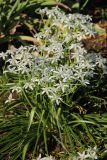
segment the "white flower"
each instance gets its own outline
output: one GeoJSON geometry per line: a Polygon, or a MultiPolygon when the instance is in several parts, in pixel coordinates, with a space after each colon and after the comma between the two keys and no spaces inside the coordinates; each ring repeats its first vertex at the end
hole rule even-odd
{"type": "Polygon", "coordinates": [[[12,90],[12,94],[15,90],[18,94],[19,93],[22,91],[22,88],[19,86],[14,86],[10,88],[12,90]]]}
{"type": "Polygon", "coordinates": [[[13,99],[12,94],[13,93],[10,93],[7,100],[6,99],[5,104],[8,103],[10,103],[16,99],[13,99]]]}
{"type": "Polygon", "coordinates": [[[79,153],[78,151],[78,153],[80,160],[83,160],[89,157],[89,154],[88,156],[84,150],[82,153],[79,153]]]}
{"type": "Polygon", "coordinates": [[[80,152],[76,152],[78,153],[78,156],[74,157],[73,160],[87,160],[88,157],[90,160],[94,160],[98,159],[96,152],[97,152],[97,147],[96,146],[93,148],[89,147],[89,148],[81,153],[80,152]]]}
{"type": "Polygon", "coordinates": [[[2,59],[5,60],[7,56],[7,54],[3,52],[0,53],[0,58],[4,58],[2,59]]]}
{"type": "Polygon", "coordinates": [[[35,86],[35,84],[30,82],[26,82],[24,86],[22,87],[27,90],[28,89],[33,90],[35,86]]]}
{"type": "Polygon", "coordinates": [[[52,102],[56,102],[57,105],[59,105],[62,100],[62,98],[61,97],[56,95],[57,94],[52,94],[54,95],[49,95],[49,97],[52,102]]]}
{"type": "Polygon", "coordinates": [[[60,83],[55,84],[55,87],[59,90],[60,90],[64,93],[66,88],[69,88],[67,87],[69,86],[61,81],[58,82],[60,83]]]}
{"type": "Polygon", "coordinates": [[[55,160],[55,158],[51,156],[49,156],[41,158],[41,154],[34,160],[55,160]]]}

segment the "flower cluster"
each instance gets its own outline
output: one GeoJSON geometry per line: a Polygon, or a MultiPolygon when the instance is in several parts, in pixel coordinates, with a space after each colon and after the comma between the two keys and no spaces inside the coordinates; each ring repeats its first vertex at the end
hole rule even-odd
{"type": "Polygon", "coordinates": [[[41,158],[41,153],[37,158],[36,160],[55,160],[55,158],[51,156],[49,156],[41,158]]]}
{"type": "Polygon", "coordinates": [[[49,99],[57,104],[59,104],[62,100],[63,95],[66,95],[73,91],[74,87],[80,85],[87,85],[90,83],[90,79],[96,74],[96,67],[101,68],[104,73],[106,73],[106,61],[100,56],[96,54],[92,53],[89,54],[83,46],[80,40],[88,35],[94,35],[92,28],[92,23],[90,23],[91,18],[89,16],[85,16],[78,14],[66,14],[56,7],[49,11],[47,8],[39,11],[42,16],[46,15],[47,17],[41,30],[38,34],[35,35],[36,38],[40,38],[44,44],[39,46],[21,47],[17,49],[15,54],[9,50],[5,53],[0,53],[0,57],[2,57],[6,62],[7,66],[3,73],[9,74],[10,73],[18,80],[12,83],[9,90],[20,92],[23,88],[28,92],[33,90],[37,90],[42,96],[47,95],[49,99]],[[35,53],[38,53],[38,56],[35,56],[35,53]]]}
{"type": "Polygon", "coordinates": [[[82,153],[78,152],[78,156],[76,158],[75,156],[73,160],[88,160],[86,159],[94,160],[98,159],[97,154],[97,147],[95,146],[96,147],[92,148],[91,147],[84,151],[82,153]]]}

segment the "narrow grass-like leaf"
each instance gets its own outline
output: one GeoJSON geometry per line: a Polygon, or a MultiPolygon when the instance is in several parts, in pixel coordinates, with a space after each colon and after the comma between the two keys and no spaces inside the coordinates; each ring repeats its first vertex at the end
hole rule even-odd
{"type": "Polygon", "coordinates": [[[25,143],[22,153],[22,160],[25,160],[27,151],[29,144],[28,142],[26,145],[25,143]]]}
{"type": "Polygon", "coordinates": [[[27,130],[28,132],[33,122],[33,120],[35,113],[35,108],[32,108],[30,115],[29,122],[27,130]]]}

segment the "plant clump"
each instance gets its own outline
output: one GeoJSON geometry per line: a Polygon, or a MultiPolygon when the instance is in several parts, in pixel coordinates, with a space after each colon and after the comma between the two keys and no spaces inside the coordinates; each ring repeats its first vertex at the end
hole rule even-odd
{"type": "MultiPolygon", "coordinates": [[[[22,156],[23,160],[31,153],[32,160],[39,153],[43,154],[46,153],[58,156],[57,150],[61,150],[67,155],[73,156],[90,145],[94,146],[103,144],[106,139],[106,130],[104,127],[104,120],[102,116],[102,126],[99,121],[101,114],[99,114],[100,110],[102,107],[106,110],[107,99],[98,97],[95,92],[96,88],[100,86],[102,82],[99,80],[103,80],[107,74],[107,62],[100,54],[92,53],[88,53],[81,41],[85,37],[94,35],[94,33],[90,17],[79,14],[66,14],[57,7],[50,10],[46,8],[39,11],[41,18],[41,27],[39,32],[35,36],[35,38],[40,39],[43,45],[32,46],[28,47],[27,46],[18,48],[14,54],[10,49],[4,53],[0,53],[0,57],[4,59],[5,63],[0,79],[0,92],[2,97],[0,109],[1,110],[0,119],[0,134],[2,134],[2,138],[0,140],[0,158],[6,157],[7,155],[11,157],[11,160],[22,156]],[[88,114],[88,112],[93,114],[92,116],[88,114]],[[97,106],[101,107],[99,110],[97,106]]],[[[106,89],[106,87],[102,89],[106,89]]],[[[105,117],[107,119],[106,114],[105,117]]]]}

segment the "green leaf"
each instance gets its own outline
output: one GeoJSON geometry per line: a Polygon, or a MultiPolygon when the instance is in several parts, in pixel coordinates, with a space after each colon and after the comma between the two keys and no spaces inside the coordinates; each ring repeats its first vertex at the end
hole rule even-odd
{"type": "Polygon", "coordinates": [[[35,108],[32,108],[30,115],[28,127],[27,131],[29,131],[30,128],[32,124],[35,112],[35,108]]]}
{"type": "Polygon", "coordinates": [[[82,11],[86,6],[88,4],[89,0],[86,0],[81,8],[82,11]]]}
{"type": "Polygon", "coordinates": [[[4,2],[2,1],[4,0],[0,0],[0,3],[4,2]]]}
{"type": "Polygon", "coordinates": [[[10,11],[9,12],[8,17],[7,15],[7,20],[9,20],[12,14],[20,2],[20,0],[17,0],[10,11]]]}
{"type": "Polygon", "coordinates": [[[72,6],[73,9],[78,9],[79,7],[79,3],[74,3],[72,6]]]}
{"type": "Polygon", "coordinates": [[[26,154],[28,149],[29,143],[27,143],[24,147],[22,153],[22,160],[25,160],[26,154]]]}
{"type": "Polygon", "coordinates": [[[55,5],[57,2],[54,0],[49,0],[51,1],[46,1],[41,4],[45,6],[46,5],[55,5]]]}

